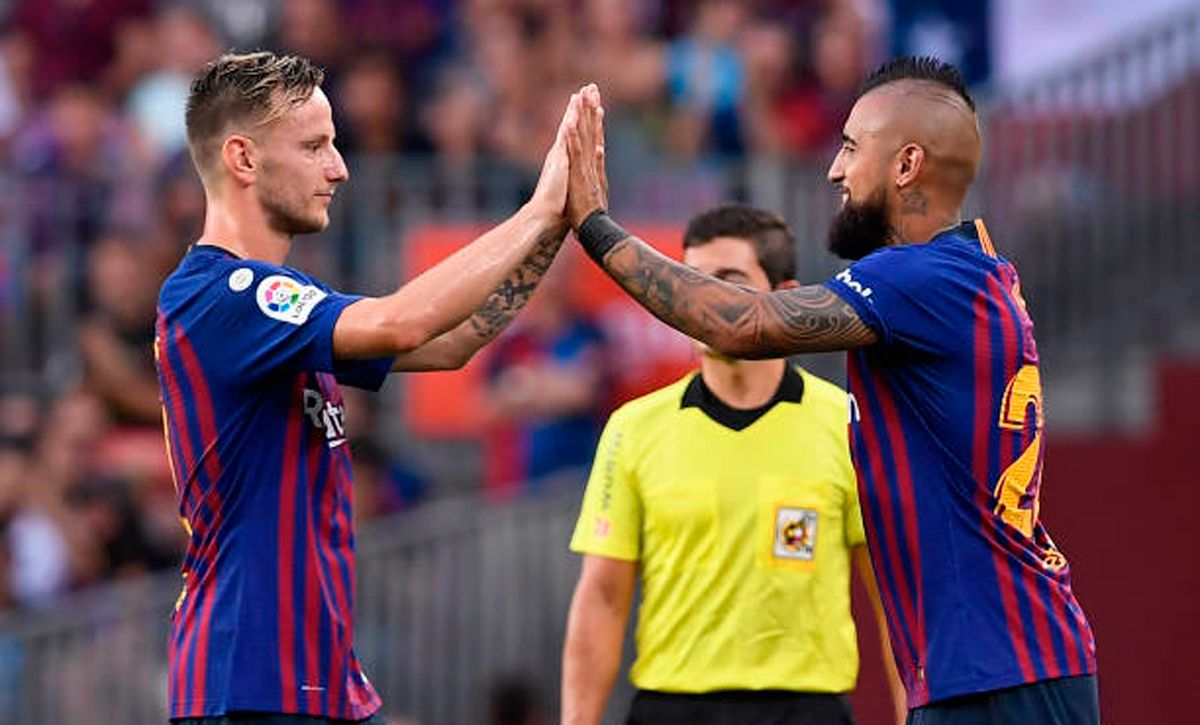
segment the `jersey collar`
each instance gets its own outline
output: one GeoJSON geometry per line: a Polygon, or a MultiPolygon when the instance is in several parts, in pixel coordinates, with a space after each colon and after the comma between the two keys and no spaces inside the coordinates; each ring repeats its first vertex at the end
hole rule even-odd
{"type": "Polygon", "coordinates": [[[241,260],[240,256],[225,248],[214,244],[206,244],[194,243],[189,246],[188,253],[210,253],[222,255],[232,259],[241,260]]]}
{"type": "Polygon", "coordinates": [[[695,374],[685,390],[679,408],[697,407],[713,421],[734,431],[739,431],[748,427],[768,412],[777,404],[783,402],[800,403],[803,397],[804,385],[803,378],[791,364],[785,366],[784,372],[778,388],[770,400],[762,406],[751,409],[739,409],[729,406],[717,397],[704,382],[701,373],[695,374]]]}

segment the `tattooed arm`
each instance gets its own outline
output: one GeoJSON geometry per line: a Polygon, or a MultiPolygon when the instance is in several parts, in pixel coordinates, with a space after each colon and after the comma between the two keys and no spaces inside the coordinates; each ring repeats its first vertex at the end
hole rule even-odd
{"type": "Polygon", "coordinates": [[[516,316],[529,300],[551,264],[565,237],[566,227],[565,223],[557,227],[545,230],[528,256],[488,297],[484,303],[466,321],[414,350],[400,355],[394,361],[392,371],[456,370],[467,363],[477,351],[497,336],[516,316]]]}
{"type": "Polygon", "coordinates": [[[705,275],[670,259],[635,237],[627,237],[620,241],[605,255],[602,265],[606,272],[632,296],[660,320],[728,356],[739,358],[776,358],[798,353],[850,349],[874,344],[878,337],[839,296],[819,284],[771,292],[758,292],[705,275]]]}
{"type": "Polygon", "coordinates": [[[578,121],[578,102],[574,96],[560,124],[558,135],[545,160],[538,183],[529,202],[509,218],[387,296],[361,299],[347,306],[339,315],[333,334],[334,357],[339,361],[409,354],[450,333],[481,311],[477,329],[486,332],[498,311],[525,294],[503,284],[542,246],[547,234],[562,238],[568,162],[564,139],[566,130],[578,121]],[[492,307],[487,307],[494,291],[501,295],[492,307]]]}
{"type": "MultiPolygon", "coordinates": [[[[852,308],[824,286],[808,286],[771,292],[758,292],[710,277],[670,259],[635,237],[625,235],[617,228],[607,240],[616,242],[606,252],[592,246],[590,253],[601,254],[600,265],[627,292],[662,321],[732,358],[775,358],[803,352],[839,350],[866,346],[876,342],[876,334],[863,323],[852,308]]],[[[598,90],[590,85],[581,91],[579,122],[564,130],[570,161],[566,213],[586,249],[589,245],[584,222],[596,211],[607,208],[607,182],[604,169],[603,111],[598,90]]]]}

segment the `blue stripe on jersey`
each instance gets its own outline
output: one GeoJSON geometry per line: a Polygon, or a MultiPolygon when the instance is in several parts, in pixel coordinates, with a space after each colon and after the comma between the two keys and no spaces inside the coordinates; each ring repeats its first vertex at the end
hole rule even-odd
{"type": "MultiPolygon", "coordinates": [[[[915,674],[922,656],[918,648],[909,622],[916,619],[905,612],[905,605],[912,606],[912,598],[900,595],[900,577],[895,574],[903,569],[903,562],[897,562],[898,553],[903,547],[893,540],[899,536],[897,525],[895,520],[887,521],[888,513],[883,506],[866,506],[863,511],[871,519],[876,536],[888,539],[887,544],[876,548],[871,557],[885,569],[878,578],[881,587],[887,591],[886,608],[894,637],[898,636],[904,648],[903,654],[907,662],[900,662],[901,674],[908,686],[915,686],[915,674]]],[[[883,452],[861,445],[858,451],[863,464],[857,468],[864,485],[860,495],[869,495],[876,501],[879,492],[887,490],[892,498],[892,511],[896,510],[898,501],[891,483],[885,461],[874,456],[883,456],[883,452]],[[884,479],[880,481],[877,472],[884,479]]],[[[882,421],[881,409],[872,381],[862,374],[862,366],[855,364],[856,380],[860,382],[864,400],[859,401],[860,410],[864,407],[864,426],[877,427],[882,421]]],[[[909,594],[913,591],[909,577],[909,594]]]]}
{"type": "MultiPolygon", "coordinates": [[[[904,523],[903,506],[898,483],[897,458],[893,443],[888,435],[879,435],[876,455],[880,457],[883,467],[884,479],[881,483],[886,486],[891,511],[881,511],[881,516],[890,516],[890,522],[886,522],[896,534],[898,544],[891,560],[894,580],[900,580],[910,594],[915,596],[918,584],[914,575],[914,569],[908,547],[904,545],[907,534],[904,523]]],[[[916,632],[912,631],[919,618],[919,614],[915,609],[915,602],[911,599],[900,598],[896,600],[901,607],[900,611],[906,637],[911,650],[917,655],[913,666],[921,666],[923,658],[917,645],[916,632]]],[[[875,383],[869,376],[864,376],[865,389],[867,393],[867,405],[877,432],[881,426],[886,430],[886,419],[875,383]]]]}
{"type": "MultiPolygon", "coordinates": [[[[1062,628],[1057,626],[1050,626],[1050,632],[1052,645],[1056,666],[1059,673],[1067,673],[1071,670],[1066,655],[1064,638],[1062,628]]],[[[1053,582],[1049,579],[1044,577],[1038,577],[1036,581],[1037,595],[1044,610],[1049,613],[1054,614],[1054,601],[1050,593],[1050,588],[1053,582]]]]}

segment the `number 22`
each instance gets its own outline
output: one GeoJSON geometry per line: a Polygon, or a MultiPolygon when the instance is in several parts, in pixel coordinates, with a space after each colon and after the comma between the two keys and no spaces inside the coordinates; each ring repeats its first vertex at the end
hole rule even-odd
{"type": "Polygon", "coordinates": [[[1036,365],[1028,364],[1021,367],[1006,387],[1000,411],[998,424],[1002,429],[1024,431],[1029,421],[1031,403],[1035,429],[1034,439],[999,478],[993,491],[997,502],[994,511],[1003,520],[1029,537],[1033,535],[1034,526],[1037,520],[1040,506],[1037,487],[1041,477],[1040,462],[1044,419],[1040,373],[1036,365]],[[1019,505],[1032,488],[1034,492],[1031,505],[1026,509],[1019,505]]]}

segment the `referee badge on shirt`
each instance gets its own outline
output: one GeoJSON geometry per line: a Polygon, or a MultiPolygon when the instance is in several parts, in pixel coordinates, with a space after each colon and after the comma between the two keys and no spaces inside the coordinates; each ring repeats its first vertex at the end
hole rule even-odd
{"type": "Polygon", "coordinates": [[[773,554],[777,558],[806,561],[812,561],[814,557],[818,520],[818,512],[814,509],[787,507],[780,507],[776,509],[773,554]]]}

